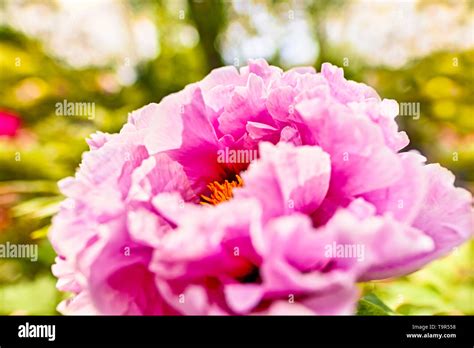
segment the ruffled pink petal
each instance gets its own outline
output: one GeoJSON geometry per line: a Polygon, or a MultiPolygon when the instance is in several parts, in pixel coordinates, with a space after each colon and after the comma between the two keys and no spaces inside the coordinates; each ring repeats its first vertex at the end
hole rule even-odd
{"type": "Polygon", "coordinates": [[[307,123],[313,133],[315,141],[321,148],[331,156],[331,187],[342,196],[346,195],[350,197],[389,186],[395,182],[402,174],[402,169],[399,157],[386,146],[382,132],[372,122],[362,115],[355,115],[342,105],[333,105],[323,100],[313,99],[303,101],[296,106],[297,110],[307,123]]]}
{"type": "Polygon", "coordinates": [[[343,69],[332,65],[328,63],[323,63],[321,69],[321,73],[327,80],[331,88],[331,94],[339,100],[340,102],[345,103],[365,100],[370,99],[378,100],[380,99],[377,93],[370,87],[362,83],[359,83],[345,79],[343,69]]]}
{"type": "Polygon", "coordinates": [[[308,214],[315,211],[324,198],[329,185],[330,171],[330,163],[329,156],[319,148],[306,146],[296,147],[286,143],[280,143],[275,146],[268,143],[260,143],[260,159],[251,164],[247,172],[241,174],[246,185],[241,189],[235,190],[235,197],[254,197],[259,199],[263,206],[265,219],[282,214],[289,214],[293,212],[303,212],[308,214]]]}
{"type": "Polygon", "coordinates": [[[237,139],[244,135],[246,126],[248,122],[256,122],[270,125],[271,126],[275,123],[266,110],[265,105],[266,93],[263,79],[252,73],[249,76],[247,85],[244,87],[236,87],[230,103],[224,108],[224,112],[218,117],[219,129],[223,134],[230,134],[237,139]]]}
{"type": "Polygon", "coordinates": [[[145,144],[152,155],[164,151],[174,160],[181,164],[195,191],[202,192],[208,183],[223,177],[225,173],[217,161],[218,139],[207,115],[207,110],[199,88],[195,88],[187,98],[185,94],[181,95],[174,95],[166,98],[158,105],[162,105],[145,139],[145,144]]]}
{"type": "Polygon", "coordinates": [[[403,170],[402,176],[394,183],[386,188],[370,192],[363,195],[364,198],[376,206],[378,213],[382,215],[389,212],[398,220],[411,224],[420,211],[424,202],[428,187],[423,167],[425,161],[424,157],[413,152],[399,154],[403,170]]]}
{"type": "Polygon", "coordinates": [[[88,292],[84,291],[71,298],[67,299],[63,301],[58,305],[57,310],[64,315],[103,315],[93,305],[92,301],[88,292]]]}

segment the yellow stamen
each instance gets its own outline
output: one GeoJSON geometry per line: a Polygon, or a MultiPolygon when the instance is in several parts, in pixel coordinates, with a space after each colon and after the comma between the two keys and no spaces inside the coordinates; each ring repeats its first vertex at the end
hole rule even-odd
{"type": "Polygon", "coordinates": [[[233,196],[232,189],[243,186],[243,181],[239,175],[236,175],[236,179],[230,182],[226,179],[222,184],[216,181],[213,182],[207,185],[207,187],[211,192],[209,196],[201,195],[201,200],[200,204],[205,205],[216,205],[225,201],[230,200],[233,196]]]}

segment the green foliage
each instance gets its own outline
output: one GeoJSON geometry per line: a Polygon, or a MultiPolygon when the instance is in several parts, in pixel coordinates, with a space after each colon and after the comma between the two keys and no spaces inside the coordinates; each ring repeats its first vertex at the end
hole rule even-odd
{"type": "Polygon", "coordinates": [[[61,295],[56,291],[55,286],[56,281],[52,275],[48,274],[40,274],[34,279],[15,283],[0,287],[0,315],[57,315],[55,308],[61,299],[61,295]]]}
{"type": "Polygon", "coordinates": [[[373,316],[390,315],[394,312],[387,306],[373,293],[369,293],[361,298],[359,301],[357,311],[357,315],[373,316]]]}

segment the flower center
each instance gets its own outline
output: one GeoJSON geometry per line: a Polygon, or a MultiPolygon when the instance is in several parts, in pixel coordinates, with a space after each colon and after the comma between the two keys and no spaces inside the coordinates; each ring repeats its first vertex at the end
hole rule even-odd
{"type": "Polygon", "coordinates": [[[213,182],[207,185],[207,187],[210,191],[210,196],[201,195],[201,200],[200,204],[205,205],[216,205],[225,201],[230,200],[233,196],[232,189],[243,186],[243,181],[239,175],[235,175],[235,180],[230,181],[226,180],[222,184],[216,181],[213,182]]]}

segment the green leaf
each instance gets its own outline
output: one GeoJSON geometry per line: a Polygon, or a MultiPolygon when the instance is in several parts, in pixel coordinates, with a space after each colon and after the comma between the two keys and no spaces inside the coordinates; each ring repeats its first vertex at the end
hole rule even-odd
{"type": "Polygon", "coordinates": [[[41,228],[34,231],[30,234],[31,239],[35,240],[39,239],[43,239],[47,237],[48,232],[51,226],[51,225],[48,224],[48,225],[41,227],[41,228]]]}
{"type": "Polygon", "coordinates": [[[58,212],[60,203],[63,199],[63,196],[50,196],[44,197],[33,198],[29,200],[23,202],[15,206],[12,211],[14,216],[18,218],[24,216],[35,219],[35,218],[39,219],[51,216],[58,212]]]}
{"type": "Polygon", "coordinates": [[[371,293],[366,295],[359,300],[357,311],[357,315],[371,316],[392,315],[393,311],[387,306],[374,294],[371,293]]]}
{"type": "Polygon", "coordinates": [[[0,183],[0,194],[19,193],[29,193],[27,194],[36,193],[44,193],[59,194],[59,190],[55,181],[38,180],[34,181],[33,180],[29,181],[8,181],[0,183]]]}

